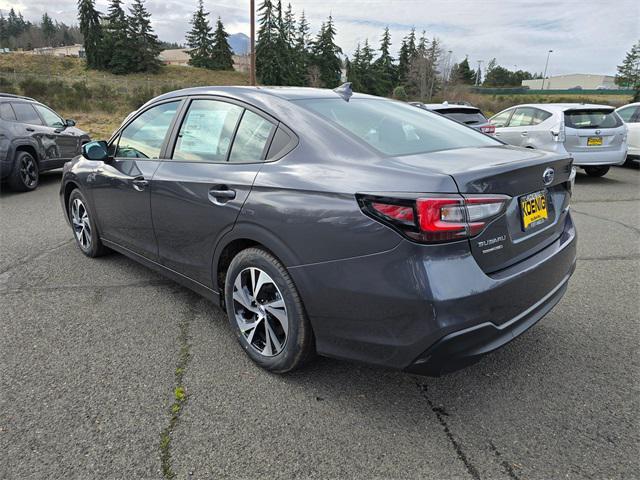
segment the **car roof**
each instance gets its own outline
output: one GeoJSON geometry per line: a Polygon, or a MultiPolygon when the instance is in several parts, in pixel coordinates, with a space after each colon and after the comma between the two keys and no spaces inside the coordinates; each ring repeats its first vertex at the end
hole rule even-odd
{"type": "Polygon", "coordinates": [[[636,106],[640,106],[640,102],[634,102],[632,103],[626,104],[615,109],[618,110],[628,107],[636,106]]]}
{"type": "Polygon", "coordinates": [[[613,110],[614,106],[598,104],[574,103],[530,103],[517,105],[509,108],[511,109],[519,107],[530,107],[537,108],[553,112],[562,112],[572,110],[597,109],[609,109],[613,110]]]}
{"type": "Polygon", "coordinates": [[[24,100],[36,102],[36,100],[30,97],[12,94],[6,93],[0,93],[0,101],[5,100],[24,100]]]}
{"type": "MultiPolygon", "coordinates": [[[[268,96],[275,97],[286,100],[316,99],[327,98],[341,98],[340,94],[330,89],[326,89],[306,87],[277,87],[271,86],[267,87],[261,86],[205,86],[201,87],[194,87],[173,91],[154,98],[147,103],[176,97],[204,95],[217,95],[228,96],[239,100],[250,101],[259,99],[263,99],[268,96]]],[[[359,93],[353,93],[351,98],[378,98],[373,96],[359,93]]]]}

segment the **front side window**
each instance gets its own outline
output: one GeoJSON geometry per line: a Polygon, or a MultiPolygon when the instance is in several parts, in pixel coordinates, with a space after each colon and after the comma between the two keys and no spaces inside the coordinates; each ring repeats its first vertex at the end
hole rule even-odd
{"type": "Polygon", "coordinates": [[[173,120],[180,102],[175,102],[165,103],[151,108],[147,110],[130,123],[121,133],[117,146],[115,156],[121,158],[143,158],[158,159],[168,130],[173,120]]]}
{"type": "Polygon", "coordinates": [[[172,158],[181,161],[219,162],[226,162],[236,126],[244,108],[232,104],[214,100],[194,100],[191,104],[181,126],[176,143],[172,158]]]}
{"type": "Polygon", "coordinates": [[[511,115],[513,111],[514,110],[507,110],[496,115],[490,119],[490,123],[496,127],[498,128],[507,126],[507,124],[511,115]]]}
{"type": "Polygon", "coordinates": [[[630,107],[626,107],[619,110],[617,112],[624,122],[629,123],[635,123],[633,120],[634,115],[639,108],[640,107],[631,106],[630,107]]]}
{"type": "Polygon", "coordinates": [[[474,130],[458,124],[433,112],[427,112],[404,103],[389,100],[353,98],[348,102],[340,98],[310,99],[296,101],[301,105],[351,133],[381,153],[388,155],[408,155],[433,152],[443,150],[470,147],[497,146],[501,143],[474,130]]]}
{"type": "Polygon", "coordinates": [[[49,109],[45,107],[38,105],[33,106],[38,112],[44,121],[45,125],[50,127],[59,128],[64,127],[64,122],[59,116],[49,109]]]}
{"type": "Polygon", "coordinates": [[[23,123],[35,125],[42,125],[42,121],[31,104],[27,103],[13,103],[12,106],[16,116],[17,121],[23,123]]]}
{"type": "Polygon", "coordinates": [[[252,163],[261,161],[264,158],[265,148],[272,132],[275,127],[271,122],[260,116],[248,110],[247,109],[243,115],[234,140],[229,160],[229,162],[238,163],[252,163]]]}

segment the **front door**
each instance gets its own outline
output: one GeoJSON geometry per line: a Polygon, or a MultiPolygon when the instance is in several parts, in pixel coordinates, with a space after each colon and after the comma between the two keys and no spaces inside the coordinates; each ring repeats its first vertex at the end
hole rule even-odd
{"type": "Polygon", "coordinates": [[[90,186],[93,203],[99,223],[100,234],[103,238],[153,260],[157,260],[158,254],[152,223],[150,205],[150,192],[154,174],[161,162],[161,154],[181,101],[172,101],[151,107],[133,119],[108,146],[114,158],[106,162],[97,162],[96,169],[89,176],[87,182],[90,186]]]}
{"type": "Polygon", "coordinates": [[[64,121],[61,117],[51,110],[41,105],[34,105],[34,107],[39,114],[43,121],[45,126],[49,128],[49,134],[53,136],[57,145],[60,159],[60,167],[66,161],[78,155],[80,148],[80,136],[76,133],[74,129],[67,129],[64,121]]]}
{"type": "Polygon", "coordinates": [[[171,159],[163,161],[154,176],[151,194],[152,217],[158,243],[160,261],[166,266],[208,287],[213,287],[212,260],[215,247],[220,237],[232,228],[248,195],[265,156],[267,148],[275,127],[271,120],[238,104],[217,100],[200,98],[192,100],[184,116],[176,138],[171,159]]]}

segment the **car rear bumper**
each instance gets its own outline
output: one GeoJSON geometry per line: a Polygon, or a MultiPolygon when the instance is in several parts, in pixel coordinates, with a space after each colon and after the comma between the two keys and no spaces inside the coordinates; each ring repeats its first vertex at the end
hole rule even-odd
{"type": "Polygon", "coordinates": [[[625,162],[627,153],[626,149],[619,149],[621,150],[607,151],[579,152],[569,152],[574,160],[573,165],[576,166],[621,165],[625,162]]]}
{"type": "Polygon", "coordinates": [[[468,241],[444,245],[419,245],[405,240],[391,251],[360,257],[289,268],[313,326],[319,354],[394,368],[433,374],[454,370],[507,343],[539,320],[558,302],[575,267],[576,255],[576,233],[570,214],[565,214],[563,234],[550,245],[521,262],[495,273],[487,274],[482,271],[469,251],[468,241]]]}

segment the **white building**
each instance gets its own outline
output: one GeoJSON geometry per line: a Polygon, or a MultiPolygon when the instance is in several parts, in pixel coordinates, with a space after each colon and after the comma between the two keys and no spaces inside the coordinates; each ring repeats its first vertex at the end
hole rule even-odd
{"type": "MultiPolygon", "coordinates": [[[[619,87],[615,83],[615,77],[607,75],[577,74],[551,76],[544,80],[544,89],[559,90],[584,89],[584,90],[597,89],[616,89],[619,87]]],[[[542,89],[543,79],[536,79],[534,80],[522,80],[522,86],[535,90],[542,89]]]]}
{"type": "Polygon", "coordinates": [[[56,47],[47,47],[35,48],[29,53],[41,55],[48,55],[62,57],[78,57],[83,58],[85,55],[84,49],[82,44],[75,44],[75,45],[56,47]]]}
{"type": "MultiPolygon", "coordinates": [[[[190,59],[188,52],[188,49],[172,49],[164,50],[160,53],[159,58],[165,65],[176,65],[187,66],[190,59]]],[[[242,72],[248,72],[249,68],[250,59],[249,55],[233,55],[234,70],[242,72]]]]}

